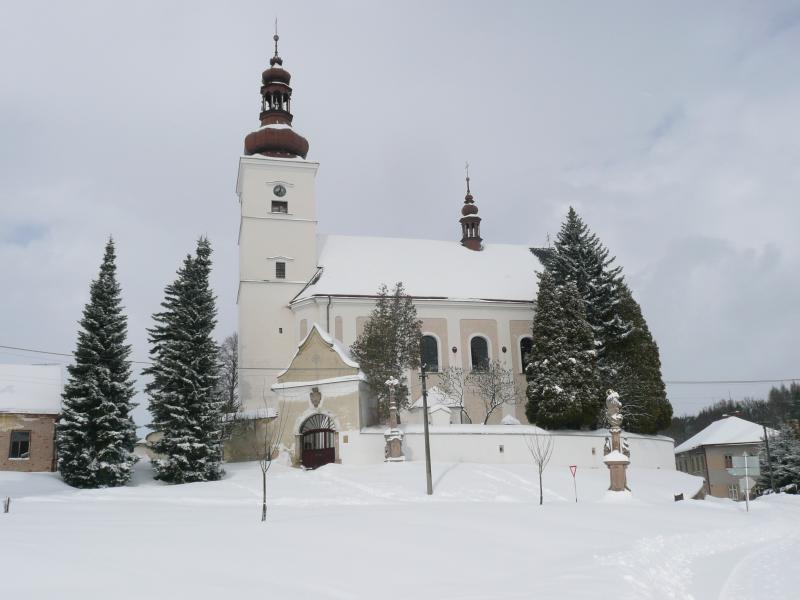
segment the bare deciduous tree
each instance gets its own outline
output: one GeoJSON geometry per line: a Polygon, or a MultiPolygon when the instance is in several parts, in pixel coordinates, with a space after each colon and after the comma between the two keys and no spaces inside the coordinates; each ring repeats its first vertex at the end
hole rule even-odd
{"type": "Polygon", "coordinates": [[[516,384],[512,370],[505,367],[500,361],[495,360],[486,362],[479,368],[474,369],[467,377],[467,383],[474,391],[483,404],[485,417],[483,423],[487,423],[492,413],[504,404],[515,404],[519,402],[520,394],[516,384]]]}
{"type": "Polygon", "coordinates": [[[461,416],[460,423],[472,423],[472,420],[467,411],[464,404],[464,397],[468,386],[467,381],[468,377],[463,368],[455,366],[451,366],[444,369],[439,375],[439,380],[438,387],[445,396],[456,402],[461,416]]]}
{"type": "Polygon", "coordinates": [[[254,454],[258,461],[262,476],[262,509],[261,522],[266,521],[267,507],[267,476],[274,461],[280,454],[282,437],[286,426],[287,418],[285,407],[285,400],[281,400],[277,406],[271,406],[264,395],[263,399],[263,419],[260,411],[252,421],[254,454]]]}
{"type": "Polygon", "coordinates": [[[218,359],[220,366],[219,377],[216,390],[221,405],[221,412],[223,416],[223,439],[229,439],[232,432],[238,421],[237,415],[241,410],[241,402],[239,396],[238,361],[238,333],[235,332],[225,338],[219,346],[218,359]]]}
{"type": "Polygon", "coordinates": [[[542,476],[544,468],[546,467],[552,455],[554,444],[552,436],[548,433],[542,434],[535,431],[533,434],[525,435],[525,441],[530,454],[538,469],[540,496],[539,498],[541,506],[543,503],[543,489],[542,476]]]}

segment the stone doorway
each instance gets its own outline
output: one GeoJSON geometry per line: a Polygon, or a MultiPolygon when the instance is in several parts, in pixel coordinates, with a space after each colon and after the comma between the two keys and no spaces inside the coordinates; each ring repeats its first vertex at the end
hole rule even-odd
{"type": "Polygon", "coordinates": [[[322,414],[314,414],[301,424],[299,433],[302,440],[302,455],[301,462],[303,466],[309,469],[314,469],[318,467],[336,461],[336,455],[335,445],[336,439],[336,433],[333,420],[329,416],[322,414]]]}

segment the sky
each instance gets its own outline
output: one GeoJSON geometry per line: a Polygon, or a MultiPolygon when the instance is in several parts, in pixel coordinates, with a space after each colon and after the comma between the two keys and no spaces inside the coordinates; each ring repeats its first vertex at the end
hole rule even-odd
{"type": "MultiPolygon", "coordinates": [[[[800,346],[797,342],[800,299],[800,2],[276,2],[56,2],[3,0],[0,9],[0,345],[69,353],[74,349],[77,325],[108,236],[114,237],[135,360],[148,359],[146,329],[182,259],[202,234],[213,243],[220,339],[236,329],[238,207],[234,184],[245,135],[258,126],[260,74],[272,53],[273,21],[279,18],[281,56],[292,75],[294,125],[310,142],[309,159],[320,162],[317,187],[320,232],[459,240],[466,160],[486,242],[546,245],[572,205],[617,258],[658,342],[666,381],[800,379],[800,346]]],[[[692,413],[720,398],[764,397],[772,383],[668,384],[676,414],[692,413]]],[[[0,362],[25,362],[62,359],[0,349],[0,362]]],[[[136,414],[140,425],[148,420],[142,405],[136,414]]]]}

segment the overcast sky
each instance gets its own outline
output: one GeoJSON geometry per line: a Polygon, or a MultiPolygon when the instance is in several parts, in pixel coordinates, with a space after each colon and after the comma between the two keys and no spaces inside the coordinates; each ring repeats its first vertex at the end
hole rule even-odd
{"type": "MultiPolygon", "coordinates": [[[[147,359],[146,328],[180,262],[201,233],[213,241],[220,338],[235,329],[238,206],[233,188],[244,136],[258,125],[260,75],[271,55],[273,18],[280,17],[281,55],[293,77],[295,128],[310,140],[309,158],[320,162],[317,190],[321,232],[459,240],[464,161],[469,160],[485,241],[544,245],[572,204],[618,259],[659,344],[665,381],[800,378],[797,308],[800,302],[800,2],[393,2],[49,2],[4,0],[0,14],[0,344],[66,352],[74,350],[76,326],[109,233],[115,237],[135,359],[147,359]]],[[[693,412],[721,397],[763,396],[771,384],[669,385],[675,413],[693,412]]],[[[24,353],[0,351],[1,361],[41,360],[24,353]]]]}

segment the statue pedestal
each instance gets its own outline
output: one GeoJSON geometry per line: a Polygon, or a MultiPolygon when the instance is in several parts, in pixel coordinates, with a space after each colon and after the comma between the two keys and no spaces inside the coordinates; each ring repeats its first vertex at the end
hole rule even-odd
{"type": "Polygon", "coordinates": [[[402,450],[403,432],[397,428],[392,428],[385,431],[384,436],[386,441],[385,452],[385,462],[402,462],[406,460],[402,450]]]}
{"type": "Polygon", "coordinates": [[[626,470],[630,462],[628,457],[618,451],[612,451],[603,458],[603,462],[607,465],[610,471],[610,491],[629,491],[626,479],[626,470]]]}

